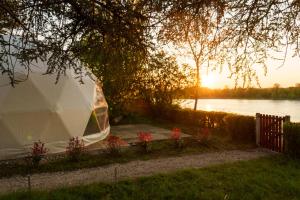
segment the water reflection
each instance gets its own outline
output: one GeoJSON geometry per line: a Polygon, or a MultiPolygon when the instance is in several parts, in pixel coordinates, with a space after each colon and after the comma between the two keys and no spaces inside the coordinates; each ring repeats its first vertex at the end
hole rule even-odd
{"type": "MultiPolygon", "coordinates": [[[[257,100],[223,99],[199,99],[197,108],[198,110],[213,111],[217,111],[230,112],[240,114],[253,116],[257,113],[269,114],[282,116],[289,115],[291,116],[291,120],[296,122],[300,122],[300,101],[290,100],[257,100]]],[[[190,99],[187,99],[179,102],[180,106],[184,108],[194,108],[194,100],[190,99]]]]}

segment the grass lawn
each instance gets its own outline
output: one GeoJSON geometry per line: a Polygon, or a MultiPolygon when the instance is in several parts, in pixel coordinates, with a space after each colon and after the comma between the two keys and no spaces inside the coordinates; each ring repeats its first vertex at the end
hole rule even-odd
{"type": "Polygon", "coordinates": [[[50,191],[33,191],[31,194],[26,192],[20,192],[8,194],[0,197],[0,199],[273,199],[300,199],[300,161],[289,159],[279,155],[250,161],[244,161],[207,168],[186,170],[164,175],[159,175],[120,182],[112,184],[103,184],[103,183],[67,188],[63,188],[50,191]]]}

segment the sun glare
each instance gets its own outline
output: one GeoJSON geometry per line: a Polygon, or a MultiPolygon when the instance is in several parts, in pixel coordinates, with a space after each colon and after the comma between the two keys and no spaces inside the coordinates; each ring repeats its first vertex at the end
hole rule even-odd
{"type": "Polygon", "coordinates": [[[215,81],[216,83],[215,77],[212,75],[207,74],[209,75],[204,75],[202,78],[201,82],[201,86],[204,87],[213,88],[215,85],[215,81]]]}

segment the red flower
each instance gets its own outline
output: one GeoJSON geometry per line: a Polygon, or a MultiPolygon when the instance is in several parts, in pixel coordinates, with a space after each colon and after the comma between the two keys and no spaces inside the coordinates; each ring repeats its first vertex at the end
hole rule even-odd
{"type": "Polygon", "coordinates": [[[78,138],[79,137],[74,137],[70,138],[68,146],[66,148],[66,152],[70,159],[74,161],[76,161],[80,158],[79,157],[83,152],[85,148],[85,145],[83,140],[78,138]]]}
{"type": "Polygon", "coordinates": [[[109,152],[109,153],[114,154],[116,154],[120,153],[121,145],[122,145],[126,144],[127,143],[119,138],[119,137],[111,135],[107,138],[107,144],[109,152]]]}
{"type": "Polygon", "coordinates": [[[138,138],[140,142],[141,147],[143,148],[146,153],[148,153],[150,150],[150,144],[152,140],[152,134],[148,132],[141,132],[139,133],[138,134],[138,138]]]}
{"type": "Polygon", "coordinates": [[[43,156],[47,153],[48,149],[46,149],[44,143],[43,143],[40,141],[36,142],[34,142],[34,144],[32,148],[30,149],[32,149],[31,154],[33,156],[43,156]]]}
{"type": "Polygon", "coordinates": [[[202,127],[201,132],[198,133],[198,140],[200,141],[204,141],[208,140],[211,134],[210,129],[208,128],[203,128],[202,127]]]}
{"type": "Polygon", "coordinates": [[[180,140],[181,138],[181,130],[178,128],[173,128],[172,132],[171,133],[171,139],[176,140],[180,140]]]}
{"type": "Polygon", "coordinates": [[[138,137],[140,142],[151,142],[152,140],[152,134],[147,132],[140,132],[139,134],[138,132],[138,137]]]}
{"type": "Polygon", "coordinates": [[[32,160],[32,162],[36,167],[37,165],[38,167],[39,163],[46,154],[49,151],[47,150],[49,149],[45,148],[45,144],[40,141],[36,141],[38,142],[34,142],[33,147],[31,149],[30,156],[32,160]]]}
{"type": "Polygon", "coordinates": [[[203,136],[207,138],[210,134],[210,132],[209,128],[203,128],[202,130],[203,136]]]}
{"type": "Polygon", "coordinates": [[[122,139],[117,136],[111,135],[109,135],[108,139],[107,137],[107,142],[109,147],[120,147],[121,145],[125,145],[126,143],[126,142],[122,140],[122,139]]]}

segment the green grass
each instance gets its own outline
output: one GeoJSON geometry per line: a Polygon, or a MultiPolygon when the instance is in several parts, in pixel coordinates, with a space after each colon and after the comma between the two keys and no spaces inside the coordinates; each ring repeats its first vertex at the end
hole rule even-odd
{"type": "Polygon", "coordinates": [[[123,181],[112,184],[103,184],[103,183],[67,188],[62,188],[50,191],[32,191],[32,193],[24,192],[13,193],[0,197],[0,199],[117,199],[197,199],[270,199],[274,200],[279,199],[300,199],[300,161],[288,159],[282,156],[274,156],[250,161],[245,161],[229,164],[220,165],[208,168],[186,170],[164,175],[159,175],[131,180],[123,181]]]}

